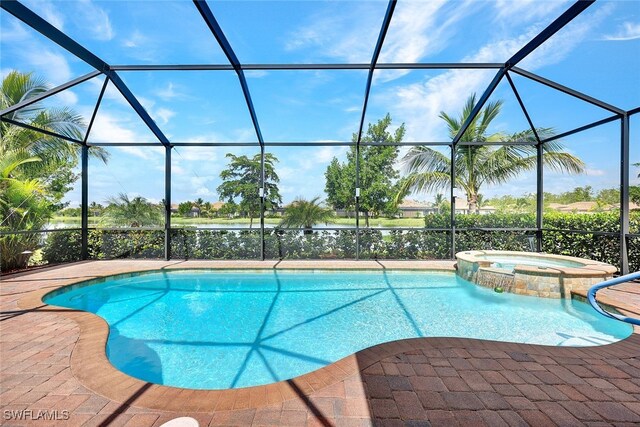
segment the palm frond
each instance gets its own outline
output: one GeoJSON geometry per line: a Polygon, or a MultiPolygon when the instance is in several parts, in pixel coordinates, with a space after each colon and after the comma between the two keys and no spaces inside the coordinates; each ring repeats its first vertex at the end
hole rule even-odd
{"type": "Polygon", "coordinates": [[[412,147],[405,155],[401,161],[402,168],[406,172],[420,172],[437,171],[444,172],[450,168],[450,159],[442,153],[429,147],[421,146],[412,147]]]}
{"type": "Polygon", "coordinates": [[[450,185],[450,181],[451,175],[448,173],[437,171],[432,171],[430,172],[416,172],[409,175],[403,181],[399,190],[399,194],[403,194],[428,192],[442,190],[448,188],[450,185]]]}
{"type": "Polygon", "coordinates": [[[571,154],[563,152],[545,152],[543,155],[543,161],[546,166],[557,172],[573,174],[577,174],[584,173],[586,164],[581,159],[571,154]]]}

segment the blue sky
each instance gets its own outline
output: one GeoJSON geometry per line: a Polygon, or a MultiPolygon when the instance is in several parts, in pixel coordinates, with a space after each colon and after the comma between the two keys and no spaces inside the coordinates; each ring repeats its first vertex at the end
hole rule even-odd
{"type": "MultiPolygon", "coordinates": [[[[358,63],[369,62],[386,8],[385,1],[216,1],[209,4],[242,63],[358,63]]],[[[468,1],[399,1],[380,57],[381,62],[503,62],[564,11],[572,2],[524,0],[468,1]]],[[[25,4],[110,64],[226,63],[226,58],[190,1],[78,1],[25,0],[25,4]]],[[[598,1],[521,63],[521,67],[627,110],[640,105],[640,1],[598,1]]],[[[265,140],[276,142],[349,141],[358,127],[367,71],[247,71],[248,82],[265,140]]],[[[257,142],[236,75],[229,71],[165,72],[120,72],[121,76],[171,141],[257,142]]],[[[396,126],[403,122],[407,125],[406,141],[446,141],[447,132],[438,115],[442,110],[456,115],[470,92],[482,93],[495,71],[469,70],[432,70],[402,71],[388,70],[375,73],[366,120],[370,123],[390,112],[396,126]]],[[[164,197],[163,152],[156,140],[115,89],[109,86],[89,140],[93,142],[141,142],[149,147],[110,147],[111,160],[107,166],[91,161],[90,200],[100,202],[119,192],[139,194],[156,201],[164,197]]],[[[90,71],[90,67],[2,11],[0,19],[2,38],[0,71],[4,76],[9,70],[32,71],[55,86],[90,71]]],[[[619,185],[619,125],[613,123],[565,140],[566,148],[587,162],[587,175],[564,176],[548,172],[545,177],[546,191],[559,192],[584,184],[603,189],[619,185]]],[[[211,148],[176,147],[173,157],[173,201],[200,198],[215,201],[220,172],[226,164],[225,153],[254,154],[259,151],[252,147],[211,148]]],[[[285,203],[297,197],[323,196],[325,168],[334,156],[344,157],[345,147],[279,147],[269,149],[281,160],[277,166],[285,203]]],[[[513,78],[536,126],[552,127],[561,132],[607,116],[608,112],[517,76],[513,78]]],[[[103,81],[95,78],[47,101],[49,105],[69,105],[88,118],[103,81]]],[[[527,124],[505,80],[493,95],[505,101],[502,113],[491,131],[517,132],[527,124]]],[[[486,196],[535,192],[535,177],[529,172],[504,185],[482,189],[486,196]]],[[[632,132],[632,160],[640,162],[640,129],[632,132]]],[[[67,195],[73,206],[79,202],[78,190],[67,195]]],[[[433,195],[422,194],[411,197],[429,201],[433,195]]],[[[637,115],[631,122],[640,128],[637,115]]]]}

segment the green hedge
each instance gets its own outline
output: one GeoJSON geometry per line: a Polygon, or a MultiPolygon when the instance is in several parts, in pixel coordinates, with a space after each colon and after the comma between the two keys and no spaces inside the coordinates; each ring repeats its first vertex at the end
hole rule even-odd
{"type": "MultiPolygon", "coordinates": [[[[568,213],[548,213],[544,215],[543,251],[594,259],[615,265],[619,265],[619,237],[615,235],[580,234],[560,230],[576,230],[618,232],[619,220],[617,213],[578,214],[568,213]]],[[[432,229],[449,227],[449,215],[430,215],[424,220],[428,228],[419,229],[382,231],[375,229],[360,229],[360,258],[367,259],[448,259],[450,255],[450,231],[432,229]]],[[[456,217],[456,251],[483,249],[528,251],[535,250],[535,231],[502,231],[495,228],[534,228],[535,216],[531,214],[492,214],[488,215],[460,215],[456,217]]],[[[173,257],[177,259],[259,259],[261,250],[260,230],[197,230],[185,228],[172,230],[171,247],[173,257]]],[[[309,235],[299,231],[266,229],[265,234],[265,256],[269,259],[351,259],[356,257],[356,230],[316,230],[309,235]]],[[[164,230],[122,230],[92,230],[89,234],[89,258],[94,259],[131,258],[164,258],[164,230]]],[[[80,232],[55,232],[48,235],[43,250],[43,259],[48,262],[68,262],[80,259],[80,232]]],[[[640,238],[630,238],[628,242],[630,267],[632,271],[640,270],[640,238]]],[[[640,233],[640,214],[633,212],[631,218],[631,233],[640,233]]]]}
{"type": "Polygon", "coordinates": [[[47,233],[42,255],[44,261],[48,263],[56,263],[75,262],[81,260],[81,232],[76,230],[71,231],[58,231],[47,233]]]}

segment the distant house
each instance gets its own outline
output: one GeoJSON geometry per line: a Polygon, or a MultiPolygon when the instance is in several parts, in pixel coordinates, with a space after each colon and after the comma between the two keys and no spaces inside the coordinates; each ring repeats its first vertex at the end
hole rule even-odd
{"type": "Polygon", "coordinates": [[[211,208],[216,211],[221,209],[225,204],[225,202],[219,201],[211,203],[211,208]]]}
{"type": "MultiPolygon", "coordinates": [[[[455,214],[466,214],[475,213],[477,212],[470,212],[469,205],[466,199],[457,197],[455,201],[455,214]]],[[[478,209],[477,213],[481,214],[490,214],[495,213],[497,209],[495,207],[486,205],[488,206],[482,206],[478,209]]]]}
{"type": "Polygon", "coordinates": [[[606,212],[611,211],[617,209],[616,205],[603,204],[598,204],[598,202],[592,201],[584,201],[580,202],[576,202],[565,205],[556,203],[552,203],[548,205],[549,208],[560,212],[572,213],[583,213],[606,212]]]}
{"type": "MultiPolygon", "coordinates": [[[[585,201],[581,202],[576,202],[564,205],[557,203],[551,203],[547,205],[548,209],[569,213],[584,213],[584,214],[600,212],[609,212],[616,211],[620,208],[620,203],[614,204],[600,204],[595,201],[585,201]]],[[[636,210],[640,209],[640,206],[630,201],[629,206],[629,210],[636,210]]]]}
{"type": "Polygon", "coordinates": [[[172,203],[170,209],[171,213],[178,213],[178,204],[174,203],[172,203]]]}
{"type": "Polygon", "coordinates": [[[437,213],[438,209],[425,202],[422,202],[411,199],[406,199],[398,205],[398,209],[400,212],[400,217],[405,218],[418,218],[423,217],[428,214],[437,213]]]}

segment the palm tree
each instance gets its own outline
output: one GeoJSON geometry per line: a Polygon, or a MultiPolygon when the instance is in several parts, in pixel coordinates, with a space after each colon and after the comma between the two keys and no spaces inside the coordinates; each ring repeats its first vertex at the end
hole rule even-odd
{"type": "MultiPolygon", "coordinates": [[[[0,125],[0,131],[2,138],[0,145],[0,156],[12,150],[23,150],[31,156],[37,157],[41,160],[39,164],[26,165],[21,172],[35,176],[45,176],[58,168],[60,164],[70,162],[77,163],[81,148],[79,144],[74,144],[62,139],[51,136],[2,121],[0,125]]],[[[82,140],[86,127],[82,116],[67,107],[57,108],[45,108],[40,101],[3,116],[9,119],[78,140],[82,140]]],[[[0,88],[0,109],[5,109],[20,102],[41,94],[47,91],[50,87],[42,79],[35,77],[30,73],[22,73],[12,70],[2,81],[0,88]]],[[[90,147],[89,154],[106,162],[109,156],[108,152],[100,147],[90,147]]]]}
{"type": "MultiPolygon", "coordinates": [[[[70,183],[76,179],[72,171],[80,158],[81,145],[3,121],[0,124],[0,215],[0,228],[4,231],[41,230],[55,210],[59,209],[59,204],[70,183]]],[[[40,101],[3,116],[8,119],[82,141],[85,127],[82,117],[68,108],[45,108],[40,101]]],[[[27,73],[12,71],[4,77],[0,86],[0,111],[45,92],[50,88],[44,81],[27,73]]],[[[37,248],[39,235],[35,233],[0,236],[1,270],[27,267],[25,257],[20,255],[25,251],[33,251],[37,248]]],[[[88,153],[105,161],[109,154],[102,148],[91,147],[88,153]]]]}
{"type": "Polygon", "coordinates": [[[133,227],[156,226],[162,223],[162,211],[156,206],[147,201],[144,197],[136,196],[131,200],[127,194],[121,193],[117,197],[113,197],[107,200],[108,206],[105,210],[104,215],[108,222],[114,225],[120,226],[133,227]]]}
{"type": "Polygon", "coordinates": [[[304,228],[304,234],[311,234],[313,225],[321,222],[325,223],[334,216],[331,210],[322,206],[319,202],[320,197],[316,197],[309,201],[298,198],[285,208],[284,217],[279,225],[280,227],[291,228],[304,228]]]}
{"type": "MultiPolygon", "coordinates": [[[[508,135],[501,133],[487,135],[488,126],[499,115],[503,101],[489,102],[472,122],[460,140],[462,142],[483,142],[487,145],[457,145],[455,149],[456,180],[454,185],[465,191],[470,212],[478,212],[478,196],[482,186],[502,184],[523,172],[535,169],[537,162],[535,145],[522,145],[500,146],[500,142],[509,141],[523,141],[536,142],[535,135],[531,129],[508,135]]],[[[451,186],[450,174],[451,162],[449,157],[429,147],[420,146],[411,148],[402,161],[404,169],[409,173],[401,188],[397,198],[402,197],[410,192],[423,192],[441,190],[451,186]]],[[[555,171],[578,174],[583,172],[585,165],[581,159],[562,151],[563,147],[557,140],[543,144],[543,160],[545,165],[555,171]]],[[[454,138],[471,113],[476,103],[476,97],[473,93],[468,99],[459,118],[455,118],[442,111],[439,116],[447,123],[450,136],[454,138]]],[[[550,128],[539,128],[535,130],[542,139],[552,136],[555,132],[550,128]]]]}
{"type": "Polygon", "coordinates": [[[434,199],[434,203],[433,206],[437,208],[439,214],[446,210],[446,209],[448,202],[449,201],[445,200],[444,195],[441,193],[437,193],[434,199]]]}

